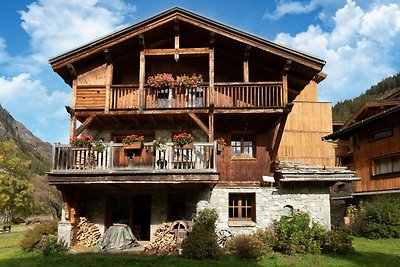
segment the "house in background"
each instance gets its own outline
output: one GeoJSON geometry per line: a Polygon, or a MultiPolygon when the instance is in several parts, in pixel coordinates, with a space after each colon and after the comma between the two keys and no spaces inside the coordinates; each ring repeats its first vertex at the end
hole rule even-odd
{"type": "Polygon", "coordinates": [[[342,189],[335,190],[340,194],[335,196],[336,201],[341,201],[343,210],[347,204],[357,202],[361,199],[384,194],[400,195],[400,90],[385,99],[381,100],[367,102],[356,112],[348,119],[340,129],[333,133],[324,137],[324,140],[337,141],[336,156],[336,161],[338,166],[345,166],[354,171],[361,180],[354,182],[353,186],[349,188],[349,185],[341,185],[342,189]]]}
{"type": "Polygon", "coordinates": [[[68,145],[53,145],[53,168],[48,174],[48,180],[63,193],[64,207],[58,234],[69,243],[77,243],[80,218],[84,217],[96,224],[101,233],[115,223],[128,224],[139,239],[148,241],[163,222],[184,219],[189,220],[196,211],[205,207],[217,208],[219,216],[217,228],[239,233],[248,233],[259,227],[265,227],[293,208],[305,211],[326,227],[330,229],[329,186],[338,181],[352,181],[355,173],[325,165],[333,164],[333,146],[321,142],[321,137],[329,128],[320,129],[320,125],[331,125],[330,104],[316,102],[317,84],[326,77],[321,71],[326,61],[271,42],[227,26],[180,8],[174,8],[58,56],[49,61],[53,69],[71,87],[73,99],[68,111],[71,119],[70,137],[87,134],[105,142],[105,151],[97,151],[90,147],[79,148],[68,145]],[[174,76],[202,74],[203,82],[195,86],[182,86],[155,88],[146,83],[149,77],[167,72],[174,76]],[[144,145],[135,150],[126,148],[121,142],[123,138],[133,133],[144,136],[144,145]],[[173,143],[173,136],[183,132],[192,134],[195,140],[191,148],[180,147],[173,143]],[[153,141],[163,137],[167,141],[163,149],[154,149],[153,141]],[[223,137],[227,143],[223,151],[219,151],[215,139],[223,137]],[[292,162],[297,159],[305,162],[323,164],[318,167],[292,162]]]}

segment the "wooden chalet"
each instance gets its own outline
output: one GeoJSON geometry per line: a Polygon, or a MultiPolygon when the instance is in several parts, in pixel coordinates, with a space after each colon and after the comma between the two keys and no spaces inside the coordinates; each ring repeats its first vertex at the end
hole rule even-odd
{"type": "Polygon", "coordinates": [[[333,133],[324,137],[324,140],[335,140],[338,144],[336,151],[336,160],[338,165],[347,167],[356,172],[358,177],[362,177],[360,181],[355,182],[354,192],[351,192],[350,198],[392,193],[400,193],[400,96],[400,91],[383,100],[367,102],[356,112],[348,119],[340,129],[333,133]]]}
{"type": "MultiPolygon", "coordinates": [[[[306,210],[329,229],[329,191],[326,185],[337,178],[325,183],[322,178],[311,182],[312,186],[304,189],[300,182],[280,184],[274,181],[275,171],[272,163],[278,160],[279,149],[288,116],[295,100],[302,93],[307,101],[307,91],[311,90],[315,103],[317,83],[326,78],[322,72],[324,60],[241,31],[180,8],[174,8],[58,56],[50,60],[51,67],[72,89],[72,104],[66,109],[70,115],[70,137],[89,134],[96,140],[104,140],[105,150],[100,152],[90,147],[76,148],[69,145],[55,144],[53,150],[53,166],[47,179],[63,193],[64,211],[58,234],[68,241],[76,241],[80,216],[96,224],[102,233],[113,223],[124,223],[130,226],[137,238],[147,240],[164,221],[183,219],[190,220],[193,213],[204,207],[215,207],[219,214],[218,228],[226,228],[236,232],[244,232],[267,226],[282,215],[285,209],[292,207],[306,210]],[[147,84],[148,76],[169,72],[172,76],[202,74],[203,82],[195,87],[154,88],[147,84]],[[120,140],[132,133],[144,136],[143,148],[128,152],[120,140]],[[195,139],[192,148],[180,148],[173,143],[173,135],[183,132],[192,134],[195,139]],[[164,150],[153,149],[153,139],[166,138],[164,150]],[[223,137],[228,145],[219,153],[216,139],[223,137]]],[[[319,149],[307,142],[309,154],[319,149]]],[[[296,119],[308,119],[312,114],[308,113],[296,119]]],[[[318,112],[309,107],[308,112],[318,112]]]]}

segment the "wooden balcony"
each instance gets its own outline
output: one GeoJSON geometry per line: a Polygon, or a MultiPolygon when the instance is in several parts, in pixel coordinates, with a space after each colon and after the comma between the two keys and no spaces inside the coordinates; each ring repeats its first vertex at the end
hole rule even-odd
{"type": "Polygon", "coordinates": [[[236,82],[232,83],[215,83],[212,91],[207,83],[195,88],[157,89],[145,86],[143,92],[141,92],[138,85],[113,85],[108,92],[106,86],[77,86],[76,102],[75,106],[77,110],[105,110],[109,111],[128,110],[143,110],[196,109],[209,108],[211,104],[217,109],[257,109],[280,108],[284,107],[287,103],[287,93],[284,89],[283,82],[259,82],[249,83],[236,82]]]}
{"type": "Polygon", "coordinates": [[[131,181],[152,183],[157,182],[218,182],[218,176],[216,162],[216,152],[217,146],[213,143],[194,143],[192,148],[182,148],[174,146],[173,143],[168,143],[164,151],[154,150],[151,143],[145,143],[142,149],[134,150],[130,150],[124,149],[123,143],[107,143],[104,152],[96,152],[91,148],[77,148],[66,145],[57,144],[53,146],[53,163],[52,170],[48,173],[50,183],[56,184],[60,182],[114,181],[125,182],[131,181]]]}

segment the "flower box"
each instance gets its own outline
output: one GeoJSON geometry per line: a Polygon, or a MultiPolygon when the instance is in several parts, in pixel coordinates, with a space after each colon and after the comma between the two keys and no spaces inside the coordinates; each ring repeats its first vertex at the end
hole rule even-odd
{"type": "Polygon", "coordinates": [[[194,147],[192,143],[188,143],[190,144],[185,144],[181,145],[177,144],[178,149],[179,148],[186,149],[193,149],[194,147]]]}
{"type": "Polygon", "coordinates": [[[224,145],[217,143],[217,151],[219,154],[223,152],[224,148],[224,145]]]}
{"type": "Polygon", "coordinates": [[[143,143],[138,141],[139,142],[135,142],[128,144],[124,144],[124,149],[127,150],[139,150],[143,148],[143,143]]]}

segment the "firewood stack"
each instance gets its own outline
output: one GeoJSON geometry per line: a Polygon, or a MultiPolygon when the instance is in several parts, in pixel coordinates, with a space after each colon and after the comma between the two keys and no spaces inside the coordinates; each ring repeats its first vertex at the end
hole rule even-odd
{"type": "Polygon", "coordinates": [[[88,221],[89,220],[85,217],[80,217],[80,221],[78,224],[78,228],[77,237],[78,245],[83,245],[88,247],[95,246],[99,242],[100,238],[101,235],[99,230],[95,224],[88,221]]]}
{"type": "Polygon", "coordinates": [[[145,252],[152,255],[171,255],[174,251],[177,246],[176,241],[175,235],[171,228],[172,226],[172,222],[165,222],[162,227],[159,228],[155,233],[151,241],[148,245],[145,246],[145,252]]]}

